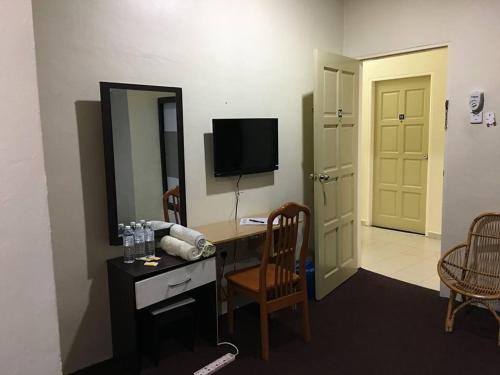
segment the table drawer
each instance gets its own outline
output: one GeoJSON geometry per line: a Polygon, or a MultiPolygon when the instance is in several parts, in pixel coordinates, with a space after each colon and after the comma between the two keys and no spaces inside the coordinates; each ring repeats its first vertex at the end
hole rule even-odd
{"type": "Polygon", "coordinates": [[[140,309],[182,293],[208,283],[216,280],[215,256],[208,259],[191,264],[135,283],[136,309],[140,309]]]}

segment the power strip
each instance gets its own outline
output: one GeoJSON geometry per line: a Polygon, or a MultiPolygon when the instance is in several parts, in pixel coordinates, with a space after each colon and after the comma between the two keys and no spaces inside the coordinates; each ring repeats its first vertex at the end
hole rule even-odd
{"type": "Polygon", "coordinates": [[[230,363],[235,360],[235,355],[230,353],[228,353],[223,356],[212,362],[201,369],[194,372],[194,375],[207,375],[212,374],[219,370],[230,363]]]}

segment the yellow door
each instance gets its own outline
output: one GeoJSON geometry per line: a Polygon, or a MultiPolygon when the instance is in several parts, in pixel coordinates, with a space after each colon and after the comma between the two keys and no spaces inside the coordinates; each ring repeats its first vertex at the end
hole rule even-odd
{"type": "Polygon", "coordinates": [[[359,62],[342,56],[324,53],[315,50],[314,118],[314,211],[316,279],[316,298],[321,299],[357,271],[357,204],[356,200],[357,178],[357,144],[358,80],[359,62]]]}
{"type": "Polygon", "coordinates": [[[377,226],[425,234],[426,211],[428,147],[429,109],[429,99],[430,77],[418,77],[414,78],[381,81],[376,84],[375,121],[375,138],[372,225],[377,226]]]}

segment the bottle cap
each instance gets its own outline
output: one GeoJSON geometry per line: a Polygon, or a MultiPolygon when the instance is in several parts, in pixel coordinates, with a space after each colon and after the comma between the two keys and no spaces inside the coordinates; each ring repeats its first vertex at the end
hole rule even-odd
{"type": "Polygon", "coordinates": [[[128,225],[124,227],[126,228],[124,229],[130,229],[132,228],[128,225]]]}
{"type": "Polygon", "coordinates": [[[136,223],[135,226],[135,228],[142,228],[141,224],[140,223],[136,223]]]}

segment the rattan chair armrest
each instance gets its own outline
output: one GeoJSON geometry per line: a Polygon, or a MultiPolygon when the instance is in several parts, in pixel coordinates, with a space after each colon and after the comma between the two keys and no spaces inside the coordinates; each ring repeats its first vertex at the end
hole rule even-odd
{"type": "Polygon", "coordinates": [[[442,265],[445,260],[452,254],[462,249],[467,247],[468,245],[467,243],[464,243],[457,245],[445,252],[441,257],[438,262],[437,266],[437,270],[438,274],[443,282],[448,285],[448,284],[445,280],[445,275],[442,274],[443,269],[442,265]]]}
{"type": "Polygon", "coordinates": [[[441,262],[448,257],[448,256],[462,248],[466,248],[467,247],[467,243],[464,243],[457,245],[445,252],[441,257],[439,261],[439,263],[443,263],[441,262]]]}

